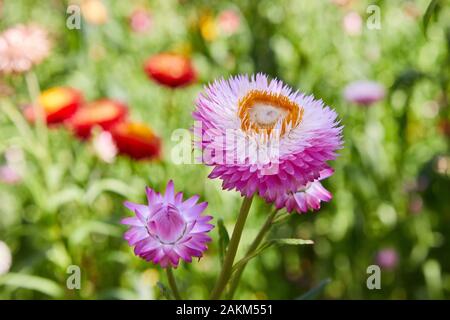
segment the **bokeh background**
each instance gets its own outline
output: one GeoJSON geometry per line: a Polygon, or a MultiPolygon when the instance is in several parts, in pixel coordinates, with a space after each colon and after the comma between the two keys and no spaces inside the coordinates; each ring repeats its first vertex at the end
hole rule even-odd
{"type": "MultiPolygon", "coordinates": [[[[215,223],[221,217],[230,233],[241,202],[238,193],[221,191],[220,181],[206,179],[211,168],[196,164],[176,165],[171,159],[172,133],[175,128],[190,128],[195,99],[204,85],[217,78],[242,73],[264,72],[321,99],[337,110],[344,126],[345,147],[333,165],[337,172],[324,183],[335,197],[317,212],[291,216],[286,224],[277,225],[272,232],[272,237],[313,239],[313,246],[272,247],[249,263],[235,297],[244,299],[293,299],[318,286],[316,299],[444,299],[450,297],[450,113],[449,109],[450,21],[448,1],[413,0],[383,1],[348,0],[212,1],[189,0],[133,1],[94,0],[94,5],[81,1],[44,0],[0,0],[0,31],[20,23],[36,23],[48,30],[53,44],[50,55],[34,69],[41,89],[64,85],[79,89],[88,101],[107,97],[127,103],[132,118],[148,125],[162,140],[162,156],[160,160],[140,161],[119,154],[111,164],[101,160],[89,141],[80,141],[63,127],[49,128],[48,161],[43,161],[40,143],[30,147],[26,132],[35,133],[35,128],[19,116],[30,100],[23,75],[1,76],[1,104],[17,109],[15,121],[2,110],[0,114],[0,165],[9,169],[0,184],[0,235],[3,264],[12,256],[11,262],[0,277],[0,299],[164,299],[165,276],[161,269],[137,258],[122,238],[125,227],[119,224],[120,219],[130,214],[121,204],[126,199],[143,202],[145,185],[162,190],[170,178],[174,180],[176,188],[188,195],[198,194],[209,203],[208,213],[213,214],[215,223]],[[169,51],[189,56],[198,75],[195,82],[182,88],[170,89],[149,80],[143,70],[143,61],[155,54],[169,51]],[[343,92],[348,84],[363,79],[375,81],[385,88],[385,97],[369,106],[362,106],[345,99],[343,92]],[[382,271],[381,290],[369,290],[366,285],[367,266],[379,264],[382,271]],[[81,29],[66,28],[67,6],[71,3],[81,5],[81,29]],[[81,290],[66,289],[68,265],[81,266],[81,290]],[[379,7],[381,29],[369,29],[366,23],[371,14],[366,11],[371,3],[379,7]],[[132,22],[137,11],[140,15],[137,24],[132,22]]],[[[176,273],[181,289],[191,299],[205,298],[211,289],[219,269],[218,227],[211,232],[214,239],[202,260],[180,265],[176,273]]],[[[245,249],[272,208],[258,199],[250,212],[241,248],[245,249]]]]}

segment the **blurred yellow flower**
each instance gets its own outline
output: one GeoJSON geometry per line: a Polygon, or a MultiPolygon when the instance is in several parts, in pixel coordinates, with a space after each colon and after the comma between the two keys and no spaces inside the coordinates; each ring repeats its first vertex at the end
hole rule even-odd
{"type": "Polygon", "coordinates": [[[217,27],[216,22],[213,16],[209,14],[203,14],[200,18],[199,24],[200,30],[200,32],[203,38],[207,41],[214,41],[217,37],[217,27]]]}

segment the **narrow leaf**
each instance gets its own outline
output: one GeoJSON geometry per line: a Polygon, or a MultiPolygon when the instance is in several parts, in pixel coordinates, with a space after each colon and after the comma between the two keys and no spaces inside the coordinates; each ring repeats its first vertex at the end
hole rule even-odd
{"type": "Polygon", "coordinates": [[[40,292],[54,298],[60,298],[64,293],[64,291],[60,285],[53,281],[48,279],[36,276],[26,274],[12,273],[8,273],[0,278],[0,286],[4,285],[13,287],[26,289],[33,290],[40,292]]]}
{"type": "Polygon", "coordinates": [[[317,286],[311,289],[307,292],[300,296],[301,297],[296,298],[296,300],[311,300],[318,296],[318,295],[322,293],[325,288],[331,281],[332,280],[328,278],[323,280],[317,285],[317,286]]]}
{"type": "Polygon", "coordinates": [[[224,259],[229,242],[230,238],[229,237],[228,231],[226,229],[224,225],[223,219],[219,219],[217,223],[218,227],[219,237],[219,251],[221,264],[222,264],[224,259]]]}

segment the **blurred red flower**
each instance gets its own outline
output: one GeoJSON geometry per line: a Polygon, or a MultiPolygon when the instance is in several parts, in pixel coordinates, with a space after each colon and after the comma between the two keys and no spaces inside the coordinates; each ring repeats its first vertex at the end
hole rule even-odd
{"type": "Polygon", "coordinates": [[[102,99],[90,103],[79,109],[71,119],[69,120],[68,125],[74,132],[78,136],[83,139],[88,138],[91,133],[93,128],[98,126],[104,130],[108,130],[118,123],[125,121],[128,113],[128,109],[127,106],[120,102],[108,99],[102,99]]]}
{"type": "MultiPolygon", "coordinates": [[[[63,122],[73,116],[81,105],[83,104],[84,99],[82,93],[75,89],[68,87],[53,87],[42,92],[38,98],[38,103],[43,109],[45,119],[48,124],[54,124],[63,122]]],[[[24,113],[28,121],[33,122],[36,120],[35,110],[32,105],[25,108],[24,113]]]]}
{"type": "Polygon", "coordinates": [[[149,78],[160,84],[173,88],[184,86],[193,82],[196,78],[196,72],[192,64],[190,59],[182,55],[171,53],[160,53],[149,58],[144,65],[144,69],[149,78]]]}
{"type": "Polygon", "coordinates": [[[159,137],[154,134],[150,127],[142,123],[132,122],[124,122],[117,125],[112,128],[111,133],[119,153],[127,155],[134,159],[150,159],[159,158],[161,150],[161,141],[159,137]]]}

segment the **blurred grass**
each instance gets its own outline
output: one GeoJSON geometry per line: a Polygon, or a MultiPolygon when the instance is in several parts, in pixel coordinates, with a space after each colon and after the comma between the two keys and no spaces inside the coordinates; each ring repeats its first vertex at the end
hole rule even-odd
{"type": "MultiPolygon", "coordinates": [[[[314,246],[273,247],[249,263],[235,297],[255,299],[293,299],[331,279],[319,298],[417,299],[450,297],[449,234],[450,230],[449,169],[443,173],[436,169],[436,156],[449,154],[449,138],[438,131],[438,122],[450,119],[448,100],[450,55],[449,9],[445,5],[431,16],[424,33],[422,19],[430,1],[375,1],[381,10],[382,30],[368,30],[364,24],[361,36],[350,36],[342,29],[342,19],[348,10],[356,10],[365,20],[368,1],[354,1],[350,8],[342,8],[327,1],[240,1],[236,2],[182,1],[104,1],[109,15],[107,23],[100,26],[90,25],[83,19],[81,30],[70,30],[65,27],[67,1],[58,0],[38,1],[3,1],[0,25],[2,30],[16,23],[34,21],[49,28],[54,40],[52,55],[35,70],[43,89],[58,85],[68,85],[81,89],[89,100],[105,97],[115,98],[128,102],[133,118],[149,124],[164,140],[164,160],[160,162],[136,162],[120,156],[113,165],[101,163],[86,144],[80,143],[62,129],[50,130],[51,162],[45,163],[30,141],[2,112],[0,116],[0,153],[14,145],[26,150],[26,165],[23,183],[14,186],[0,185],[0,236],[13,250],[12,272],[0,277],[0,298],[84,298],[161,298],[158,281],[167,282],[158,268],[136,258],[121,237],[124,228],[117,222],[128,214],[121,204],[124,199],[144,201],[144,185],[160,190],[173,178],[177,189],[189,196],[198,193],[207,201],[215,223],[221,218],[230,233],[240,202],[238,193],[221,191],[220,182],[206,179],[210,168],[200,165],[175,165],[169,158],[176,141],[170,140],[174,128],[190,128],[195,98],[205,84],[219,77],[240,73],[265,72],[323,100],[337,110],[344,125],[345,147],[333,165],[337,173],[325,183],[335,197],[318,212],[292,216],[287,224],[278,226],[273,232],[273,238],[314,239],[314,246]],[[175,91],[166,89],[148,81],[142,70],[142,62],[150,55],[168,49],[190,54],[199,73],[199,83],[175,91]],[[342,90],[348,82],[363,78],[375,79],[389,88],[389,95],[381,102],[369,108],[356,107],[343,100],[342,90]],[[198,23],[203,15],[214,15],[229,7],[241,15],[241,27],[235,35],[219,35],[213,40],[204,40],[198,23]],[[392,246],[399,253],[399,265],[393,271],[382,271],[382,291],[366,289],[367,269],[379,249],[392,246]],[[151,11],[154,21],[148,36],[130,32],[128,17],[133,9],[144,5],[151,11]],[[67,265],[79,265],[82,271],[81,291],[65,290],[67,265]],[[408,8],[417,10],[418,16],[408,15],[408,8]],[[424,205],[412,211],[414,200],[424,205]],[[164,120],[168,111],[171,119],[170,127],[164,120]]],[[[209,294],[219,267],[218,227],[212,231],[214,240],[204,258],[191,264],[183,264],[176,273],[182,291],[190,298],[203,298],[209,294]]],[[[241,249],[250,243],[271,208],[258,200],[250,213],[241,249]]],[[[18,108],[30,101],[22,77],[3,78],[15,91],[9,103],[18,108]]]]}

